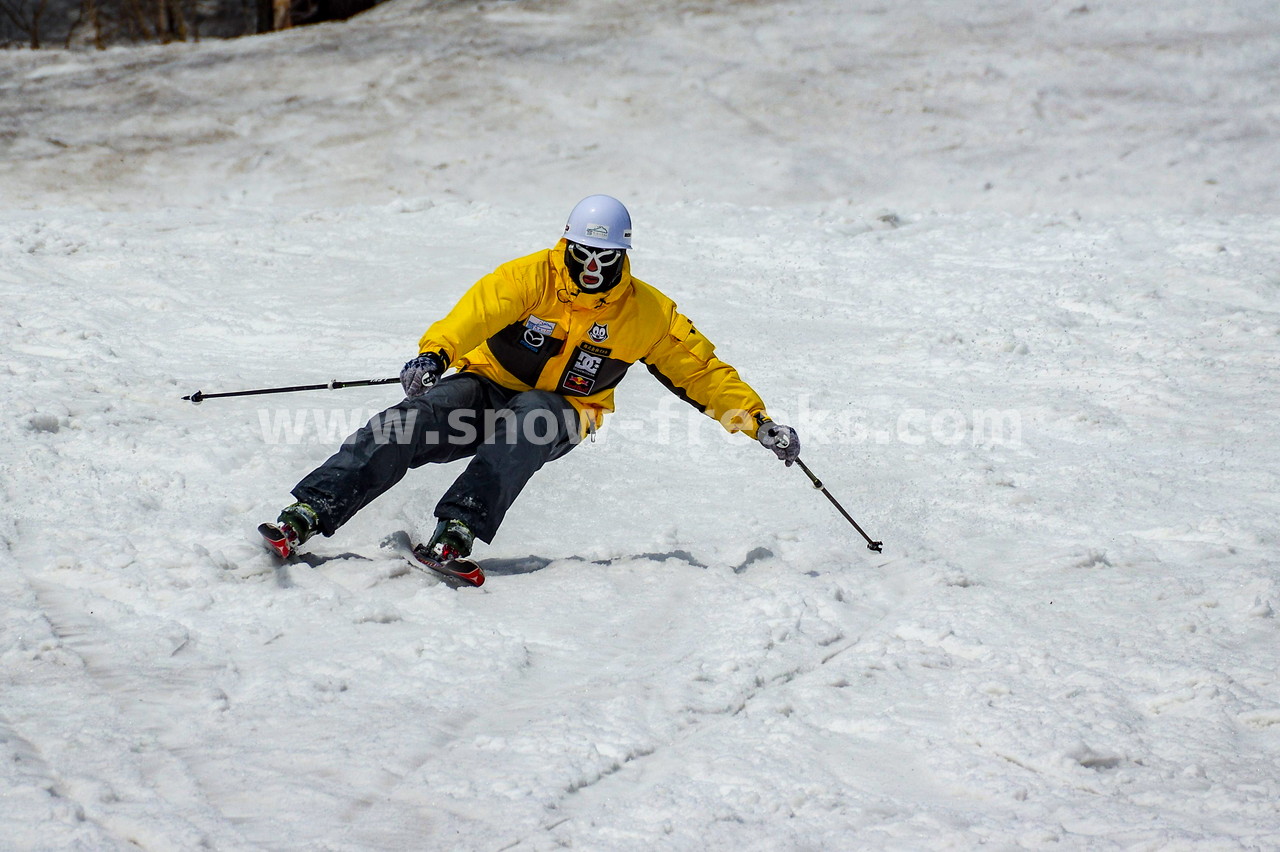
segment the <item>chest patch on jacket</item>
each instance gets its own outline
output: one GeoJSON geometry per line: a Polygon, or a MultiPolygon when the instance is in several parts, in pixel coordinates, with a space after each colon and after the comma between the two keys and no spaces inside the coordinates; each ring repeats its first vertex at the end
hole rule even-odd
{"type": "Polygon", "coordinates": [[[623,378],[630,364],[625,361],[611,357],[612,353],[610,349],[583,342],[575,347],[558,385],[557,390],[563,394],[585,396],[615,387],[623,378]]]}
{"type": "Polygon", "coordinates": [[[562,351],[565,340],[551,336],[556,325],[532,316],[523,321],[512,324],[496,334],[488,340],[489,347],[498,362],[515,377],[532,386],[536,386],[540,373],[548,361],[562,351]]]}
{"type": "Polygon", "coordinates": [[[547,321],[531,315],[525,322],[525,330],[521,342],[525,347],[534,352],[539,352],[544,346],[547,339],[553,335],[556,327],[555,323],[547,321]]]}
{"type": "Polygon", "coordinates": [[[590,394],[595,384],[595,380],[574,372],[568,372],[564,378],[561,389],[563,393],[566,393],[585,396],[590,394]]]}

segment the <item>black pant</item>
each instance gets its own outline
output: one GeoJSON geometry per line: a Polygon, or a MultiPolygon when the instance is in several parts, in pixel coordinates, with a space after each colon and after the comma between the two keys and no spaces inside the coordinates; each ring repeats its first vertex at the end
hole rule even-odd
{"type": "Polygon", "coordinates": [[[562,457],[580,441],[578,413],[562,395],[546,391],[515,392],[474,374],[460,373],[444,379],[423,394],[386,409],[349,437],[335,454],[296,485],[292,492],[299,501],[309,504],[319,516],[321,533],[331,535],[357,512],[402,479],[408,469],[472,456],[472,461],[439,501],[434,513],[437,518],[462,520],[482,541],[491,542],[506,513],[529,479],[544,463],[562,457]]]}

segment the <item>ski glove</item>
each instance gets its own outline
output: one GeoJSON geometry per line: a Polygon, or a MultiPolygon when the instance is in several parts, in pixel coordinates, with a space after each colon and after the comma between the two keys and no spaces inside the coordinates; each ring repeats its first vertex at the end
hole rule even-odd
{"type": "Polygon", "coordinates": [[[800,441],[795,430],[791,427],[777,424],[770,420],[765,420],[759,426],[757,434],[758,441],[766,448],[770,450],[789,467],[798,459],[800,452],[800,441]]]}
{"type": "Polygon", "coordinates": [[[407,398],[418,396],[437,382],[445,368],[439,356],[431,353],[418,355],[405,364],[400,375],[400,379],[407,398]]]}

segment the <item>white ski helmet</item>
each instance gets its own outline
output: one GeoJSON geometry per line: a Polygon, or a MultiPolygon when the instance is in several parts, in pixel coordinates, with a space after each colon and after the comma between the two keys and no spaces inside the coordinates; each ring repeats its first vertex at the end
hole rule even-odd
{"type": "Polygon", "coordinates": [[[629,250],[631,246],[631,218],[625,206],[615,198],[605,195],[592,195],[579,202],[570,213],[563,235],[568,240],[596,248],[629,250]]]}

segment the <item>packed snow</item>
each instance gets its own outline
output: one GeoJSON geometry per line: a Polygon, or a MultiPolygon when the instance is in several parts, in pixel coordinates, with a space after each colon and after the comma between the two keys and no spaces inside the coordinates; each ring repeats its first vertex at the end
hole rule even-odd
{"type": "Polygon", "coordinates": [[[475,3],[394,0],[353,21],[244,40],[89,52],[0,52],[0,495],[0,848],[17,850],[798,849],[1280,849],[1280,564],[1275,521],[1280,504],[1280,193],[1280,12],[1273,2],[749,2],[533,0],[475,3]],[[621,196],[635,217],[634,271],[672,296],[804,442],[803,459],[885,551],[877,555],[799,471],[693,411],[636,368],[601,436],[539,472],[482,558],[490,577],[484,588],[454,590],[408,567],[389,544],[430,533],[434,501],[461,467],[421,468],[293,565],[269,558],[253,532],[354,427],[398,398],[398,385],[186,403],[183,394],[394,376],[427,325],[495,264],[552,244],[572,204],[594,191],[621,196]]]}

